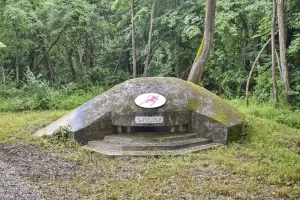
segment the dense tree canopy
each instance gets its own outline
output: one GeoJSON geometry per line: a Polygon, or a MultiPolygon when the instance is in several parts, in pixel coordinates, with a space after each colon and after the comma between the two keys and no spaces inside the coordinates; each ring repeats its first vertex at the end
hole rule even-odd
{"type": "MultiPolygon", "coordinates": [[[[94,85],[112,85],[132,77],[132,20],[135,26],[137,77],[143,76],[144,69],[149,47],[149,34],[152,5],[153,1],[147,0],[134,1],[135,15],[132,19],[130,0],[6,0],[0,0],[0,39],[8,48],[0,48],[1,89],[8,88],[21,88],[27,83],[29,72],[48,82],[50,86],[57,87],[72,83],[84,88],[94,85]]],[[[258,53],[271,35],[272,2],[264,0],[223,0],[217,2],[215,33],[213,48],[207,63],[202,79],[203,86],[221,95],[232,97],[244,97],[248,74],[258,53]]],[[[172,76],[186,79],[188,75],[204,33],[205,1],[195,0],[156,0],[155,13],[153,19],[150,57],[147,64],[148,68],[147,76],[172,76]]],[[[284,0],[286,37],[287,63],[290,75],[290,87],[288,92],[292,105],[300,100],[300,37],[300,2],[296,0],[284,0]]],[[[250,82],[250,92],[259,100],[273,99],[271,65],[271,48],[269,44],[261,55],[256,68],[250,82]]],[[[284,87],[278,71],[279,96],[284,97],[284,87]]],[[[279,53],[279,39],[276,35],[276,49],[279,53]]]]}

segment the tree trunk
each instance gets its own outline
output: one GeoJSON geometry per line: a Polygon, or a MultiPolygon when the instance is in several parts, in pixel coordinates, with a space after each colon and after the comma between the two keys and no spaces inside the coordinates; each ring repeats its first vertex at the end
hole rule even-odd
{"type": "Polygon", "coordinates": [[[113,72],[113,76],[117,73],[119,66],[119,64],[121,60],[123,53],[125,45],[125,42],[124,44],[121,51],[119,55],[119,57],[115,66],[115,68],[113,72]]]}
{"type": "Polygon", "coordinates": [[[278,53],[279,52],[275,51],[277,64],[278,64],[278,67],[281,79],[284,79],[282,77],[282,73],[281,64],[279,58],[278,53]]]}
{"type": "Polygon", "coordinates": [[[5,69],[2,65],[1,67],[2,75],[3,89],[6,89],[6,78],[5,69]]]}
{"type": "Polygon", "coordinates": [[[48,56],[45,58],[45,62],[48,70],[49,70],[49,74],[51,82],[54,83],[55,82],[54,79],[55,78],[54,69],[51,62],[50,58],[48,56]]]}
{"type": "Polygon", "coordinates": [[[217,0],[207,0],[206,5],[207,5],[206,12],[205,21],[204,40],[204,44],[203,49],[199,57],[196,62],[195,61],[192,67],[192,68],[188,77],[188,81],[198,84],[200,82],[204,69],[205,65],[210,53],[210,51],[212,47],[214,37],[215,21],[216,1],[217,0]]]}
{"type": "Polygon", "coordinates": [[[20,79],[18,78],[20,77],[19,74],[19,59],[17,55],[15,59],[15,63],[16,77],[16,83],[18,84],[20,79]]]}
{"type": "Polygon", "coordinates": [[[76,72],[74,67],[73,64],[73,60],[72,58],[73,54],[73,50],[71,50],[65,49],[67,50],[68,60],[69,67],[72,74],[73,80],[75,83],[77,79],[76,75],[76,72]]]}
{"type": "Polygon", "coordinates": [[[194,60],[194,63],[197,62],[197,61],[203,50],[204,44],[204,40],[205,42],[204,38],[205,37],[203,37],[200,45],[197,52],[196,56],[194,60]]]}
{"type": "Polygon", "coordinates": [[[136,49],[135,32],[135,26],[134,22],[135,18],[134,3],[134,0],[131,0],[131,4],[132,16],[132,53],[133,69],[133,78],[136,78],[137,71],[136,62],[136,49]]]}
{"type": "Polygon", "coordinates": [[[282,74],[282,79],[284,86],[285,96],[285,100],[288,105],[290,101],[289,100],[288,91],[290,87],[289,80],[289,75],[286,57],[286,40],[285,17],[284,0],[278,0],[278,7],[277,5],[278,14],[277,12],[278,18],[279,38],[280,55],[280,59],[282,74]]]}
{"type": "Polygon", "coordinates": [[[275,50],[276,52],[275,45],[275,34],[276,16],[276,11],[277,7],[276,4],[276,0],[273,0],[273,8],[272,25],[271,29],[272,45],[272,78],[274,94],[275,105],[277,108],[279,103],[278,94],[278,90],[276,78],[276,55],[275,50]]]}
{"type": "Polygon", "coordinates": [[[92,67],[92,53],[93,43],[91,41],[90,36],[87,31],[85,34],[85,45],[84,52],[82,58],[84,65],[85,70],[93,68],[92,67]]]}
{"type": "Polygon", "coordinates": [[[153,22],[155,7],[156,0],[153,0],[152,8],[151,12],[151,16],[150,27],[148,41],[147,55],[145,63],[144,74],[145,78],[147,75],[148,68],[150,57],[151,46],[152,32],[153,26],[153,22]]]}

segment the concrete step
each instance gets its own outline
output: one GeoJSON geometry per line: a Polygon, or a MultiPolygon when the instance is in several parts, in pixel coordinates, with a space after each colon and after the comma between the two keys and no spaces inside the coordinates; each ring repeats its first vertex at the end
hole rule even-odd
{"type": "Polygon", "coordinates": [[[137,133],[133,134],[118,134],[106,136],[103,140],[89,141],[87,146],[91,149],[97,152],[104,154],[113,156],[122,155],[143,156],[147,156],[151,155],[155,156],[160,155],[182,155],[186,153],[195,152],[216,147],[222,145],[218,143],[212,143],[212,140],[203,138],[198,138],[195,134],[189,133],[137,133]]]}
{"type": "Polygon", "coordinates": [[[127,151],[115,149],[105,148],[101,147],[103,146],[92,147],[90,146],[91,149],[96,152],[104,154],[110,156],[160,156],[169,155],[176,156],[183,155],[189,153],[194,153],[205,150],[215,148],[221,146],[223,146],[223,144],[219,143],[211,143],[209,144],[208,144],[197,146],[186,148],[174,150],[151,151],[127,151]]]}
{"type": "Polygon", "coordinates": [[[101,146],[101,147],[119,150],[130,151],[152,151],[171,150],[175,150],[179,149],[186,148],[203,145],[211,143],[212,141],[208,139],[198,138],[192,138],[194,139],[190,139],[175,141],[169,142],[151,143],[145,142],[129,143],[125,144],[107,142],[103,140],[94,141],[90,141],[88,142],[88,146],[97,147],[101,146]]]}
{"type": "Polygon", "coordinates": [[[159,143],[168,142],[181,141],[185,140],[192,139],[196,138],[196,134],[187,133],[185,134],[180,133],[180,134],[173,133],[171,134],[162,134],[158,135],[138,134],[118,134],[106,136],[104,139],[105,142],[122,144],[141,143],[159,143]]]}

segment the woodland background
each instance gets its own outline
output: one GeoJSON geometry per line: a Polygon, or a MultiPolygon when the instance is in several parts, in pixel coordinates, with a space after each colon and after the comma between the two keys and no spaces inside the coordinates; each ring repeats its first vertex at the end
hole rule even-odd
{"type": "MultiPolygon", "coordinates": [[[[132,19],[131,1],[126,0],[0,0],[0,39],[8,48],[0,48],[0,111],[17,111],[39,109],[71,109],[118,83],[132,78],[132,20],[135,25],[137,77],[143,77],[146,58],[152,5],[152,0],[139,0],[134,3],[135,15],[132,19]]],[[[231,99],[236,98],[244,99],[248,75],[256,57],[263,46],[271,37],[272,9],[272,1],[262,0],[218,0],[217,4],[214,41],[212,50],[201,81],[201,85],[223,97],[231,99]]],[[[203,36],[205,13],[205,1],[197,0],[157,0],[155,5],[148,76],[170,76],[186,79],[193,63],[203,36]]],[[[287,65],[289,70],[290,86],[288,93],[291,109],[299,109],[300,101],[300,0],[285,0],[285,20],[287,59],[287,65]]],[[[250,83],[250,101],[261,102],[273,101],[272,75],[271,71],[272,59],[270,42],[263,52],[254,71],[250,83]]],[[[280,102],[284,102],[285,90],[277,67],[277,80],[280,102]]],[[[276,34],[276,49],[279,54],[279,40],[276,34]]]]}
{"type": "Polygon", "coordinates": [[[0,0],[0,40],[8,47],[0,49],[0,155],[0,161],[17,170],[13,175],[20,174],[21,178],[36,186],[43,194],[45,199],[58,199],[62,197],[72,199],[208,199],[300,199],[300,23],[300,0],[294,0],[137,0],[132,5],[133,0],[0,0]],[[144,77],[144,69],[147,64],[149,35],[152,35],[147,76],[169,76],[187,79],[201,46],[207,23],[205,24],[206,2],[217,2],[213,47],[206,64],[200,84],[224,98],[230,103],[246,114],[243,134],[241,139],[228,145],[207,151],[175,157],[112,158],[92,152],[62,134],[55,137],[36,137],[31,134],[111,87],[135,76],[134,69],[132,34],[136,39],[136,77],[144,77]],[[282,38],[278,32],[282,24],[273,12],[276,8],[274,2],[284,2],[285,22],[282,26],[286,32],[286,57],[290,88],[286,91],[279,65],[282,38]],[[249,107],[245,104],[247,79],[252,68],[254,69],[249,86],[249,107]],[[279,99],[279,104],[274,103],[273,80],[277,80],[279,99]],[[271,32],[276,33],[275,43],[270,42],[271,32]],[[254,62],[262,51],[255,67],[254,62]],[[135,10],[135,14],[132,18],[132,6],[135,10]],[[150,32],[151,20],[154,26],[150,32]],[[278,59],[274,55],[277,50],[278,59]],[[152,3],[156,2],[154,9],[152,3]]]}

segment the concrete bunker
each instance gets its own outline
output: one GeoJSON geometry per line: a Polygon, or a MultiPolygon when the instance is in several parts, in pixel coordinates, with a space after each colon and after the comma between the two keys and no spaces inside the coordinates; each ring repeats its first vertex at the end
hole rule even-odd
{"type": "MultiPolygon", "coordinates": [[[[94,141],[100,141],[111,136],[122,135],[122,137],[130,136],[142,138],[147,138],[147,135],[154,135],[158,136],[166,134],[177,135],[176,138],[192,134],[196,138],[204,138],[216,144],[226,144],[231,141],[236,140],[240,137],[244,115],[235,108],[214,94],[203,88],[194,84],[180,79],[167,77],[153,77],[151,78],[139,78],[126,81],[101,94],[83,105],[37,132],[36,135],[40,136],[44,134],[49,135],[56,134],[60,126],[66,126],[70,127],[69,136],[84,144],[94,141]],[[158,94],[165,98],[165,103],[157,107],[149,108],[146,106],[140,106],[135,102],[137,98],[144,94],[158,94]]],[[[147,142],[153,146],[160,145],[152,141],[147,142]]],[[[127,148],[118,146],[117,150],[120,151],[127,148]]],[[[122,145],[123,140],[119,140],[118,145],[122,145]]],[[[181,141],[181,143],[187,144],[187,141],[181,141]]],[[[124,143],[128,142],[127,139],[124,143]]]]}

